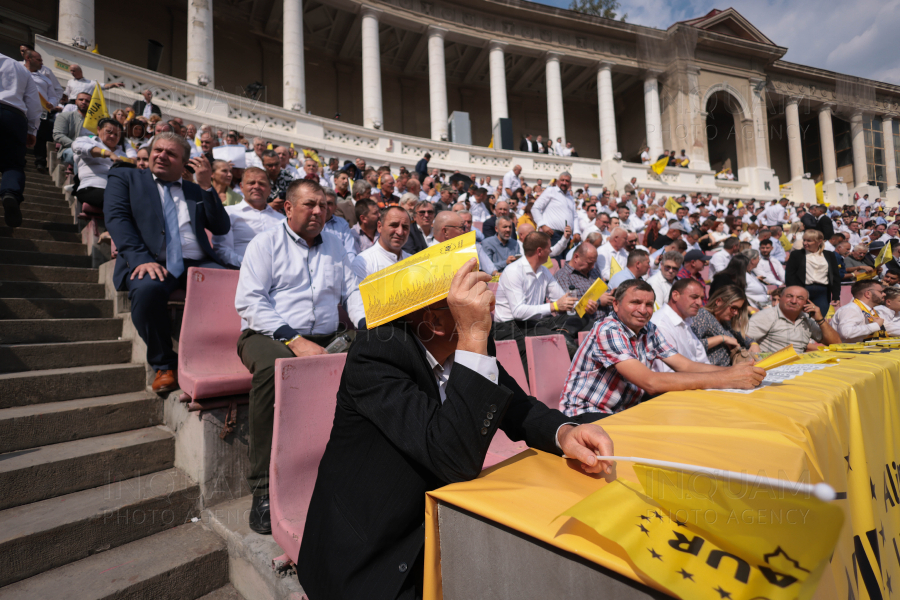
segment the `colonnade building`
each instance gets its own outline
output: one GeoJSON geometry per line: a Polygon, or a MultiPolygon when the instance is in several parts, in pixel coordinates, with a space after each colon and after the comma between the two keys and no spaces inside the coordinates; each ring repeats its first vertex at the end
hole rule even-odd
{"type": "Polygon", "coordinates": [[[77,61],[89,79],[125,82],[125,87],[108,91],[110,103],[130,104],[145,86],[153,89],[166,115],[314,148],[326,156],[411,166],[427,151],[432,154],[432,165],[446,170],[498,176],[519,163],[527,180],[548,179],[567,168],[576,184],[620,188],[634,176],[644,187],[663,193],[711,192],[726,198],[774,198],[784,195],[798,202],[816,202],[815,182],[822,181],[826,201],[844,205],[858,192],[897,203],[900,87],[781,60],[788,49],[767,37],[731,7],[659,30],[519,0],[157,0],[151,3],[104,0],[33,0],[27,3],[3,1],[0,51],[16,56],[19,43],[33,41],[64,85],[69,64],[77,61]],[[573,143],[577,157],[519,153],[519,142],[525,134],[573,143]],[[638,158],[645,145],[654,159],[665,150],[686,151],[691,164],[655,175],[638,158]],[[503,125],[512,133],[512,147],[503,148],[503,125]],[[715,174],[730,167],[735,180],[718,179],[715,174]]]}

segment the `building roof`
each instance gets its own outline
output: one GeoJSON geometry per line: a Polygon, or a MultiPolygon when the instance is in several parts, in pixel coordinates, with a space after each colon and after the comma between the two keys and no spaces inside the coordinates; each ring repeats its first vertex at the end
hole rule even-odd
{"type": "Polygon", "coordinates": [[[749,41],[775,46],[777,45],[733,8],[723,10],[715,9],[703,16],[688,20],[677,22],[675,26],[680,23],[696,27],[702,30],[723,34],[749,41]]]}

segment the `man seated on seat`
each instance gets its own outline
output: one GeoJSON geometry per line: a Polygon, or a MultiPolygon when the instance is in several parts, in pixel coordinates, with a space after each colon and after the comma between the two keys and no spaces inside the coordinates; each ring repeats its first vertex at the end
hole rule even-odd
{"type": "MultiPolygon", "coordinates": [[[[466,232],[462,215],[460,213],[451,211],[441,211],[434,220],[432,228],[433,239],[431,245],[435,245],[464,234],[466,232]]],[[[480,244],[476,242],[476,247],[480,270],[492,276],[499,276],[499,271],[496,270],[493,263],[480,244]]]]}
{"type": "MultiPolygon", "coordinates": [[[[709,364],[709,360],[704,346],[691,328],[691,321],[703,306],[704,287],[694,279],[682,279],[674,282],[667,302],[654,312],[651,321],[658,329],[664,339],[672,345],[679,354],[697,363],[709,364]]],[[[657,358],[653,363],[652,369],[657,372],[674,372],[663,360],[657,358]]]]}
{"type": "MultiPolygon", "coordinates": [[[[597,249],[590,243],[586,241],[576,247],[571,258],[554,276],[557,282],[563,290],[568,290],[578,301],[600,277],[600,272],[596,267],[597,249]]],[[[587,301],[584,318],[569,314],[566,327],[573,334],[590,329],[596,320],[605,318],[611,308],[613,296],[608,290],[598,300],[587,301]]]]}
{"type": "Polygon", "coordinates": [[[520,257],[518,241],[512,238],[513,225],[512,221],[507,217],[499,217],[496,221],[496,234],[484,240],[482,247],[493,264],[495,269],[502,273],[505,268],[520,257]]]}
{"type": "MultiPolygon", "coordinates": [[[[494,215],[483,222],[482,229],[483,237],[488,238],[497,235],[497,221],[502,218],[507,218],[513,221],[515,216],[510,213],[510,208],[509,203],[505,200],[496,201],[494,208],[494,215]]],[[[515,230],[511,228],[511,236],[514,240],[516,236],[515,230]]]]}
{"type": "Polygon", "coordinates": [[[612,230],[608,239],[598,250],[598,257],[597,266],[604,281],[608,281],[611,276],[610,270],[614,259],[620,268],[624,268],[627,262],[628,252],[625,248],[625,244],[627,240],[627,231],[619,227],[612,230]]]}
{"type": "Polygon", "coordinates": [[[213,248],[222,263],[240,268],[248,244],[255,236],[272,227],[279,225],[285,216],[271,208],[267,203],[270,192],[270,186],[268,176],[264,170],[256,167],[250,167],[245,170],[241,183],[243,201],[225,208],[231,221],[231,230],[226,234],[213,237],[213,248]]]}
{"type": "Polygon", "coordinates": [[[885,337],[884,319],[873,309],[882,304],[884,299],[883,284],[876,280],[861,280],[851,286],[851,293],[854,298],[853,302],[844,305],[837,309],[832,318],[831,325],[839,335],[843,343],[853,343],[885,337]]]}
{"type": "Polygon", "coordinates": [[[614,290],[625,281],[632,279],[641,279],[649,272],[650,264],[649,254],[643,250],[636,249],[629,252],[625,267],[609,279],[609,289],[614,290]]]}
{"type": "MultiPolygon", "coordinates": [[[[544,265],[550,255],[550,236],[540,232],[532,232],[524,239],[524,257],[509,265],[500,276],[494,313],[496,340],[516,340],[523,366],[527,369],[525,337],[550,335],[558,333],[568,333],[561,330],[567,318],[567,311],[573,309],[577,301],[574,295],[570,294],[559,285],[544,265]]],[[[573,341],[567,337],[567,345],[572,345],[573,341]]]]}
{"type": "Polygon", "coordinates": [[[527,395],[494,357],[495,349],[490,337],[493,296],[487,287],[488,276],[477,271],[472,259],[454,275],[447,298],[371,330],[359,332],[349,352],[340,385],[330,439],[320,464],[297,562],[299,581],[311,598],[420,599],[423,579],[425,493],[450,483],[471,480],[480,474],[492,438],[499,428],[512,440],[523,440],[532,448],[573,458],[586,473],[607,473],[612,465],[597,461],[595,455],[612,455],[614,445],[601,427],[592,424],[578,425],[527,395]]]}
{"type": "Polygon", "coordinates": [[[356,237],[354,236],[348,223],[344,218],[336,214],[337,197],[333,189],[322,186],[326,197],[327,211],[324,231],[332,234],[339,238],[351,262],[358,255],[360,251],[356,237]]]}
{"type": "Polygon", "coordinates": [[[827,344],[840,343],[840,337],[822,315],[820,309],[809,301],[809,294],[803,286],[789,286],[783,290],[777,305],[770,306],[756,313],[750,318],[747,336],[753,339],[759,344],[761,352],[766,353],[775,352],[792,344],[797,353],[806,352],[811,341],[827,344]]]}
{"type": "Polygon", "coordinates": [[[210,244],[205,229],[218,236],[228,233],[231,226],[228,214],[211,184],[211,167],[204,157],[190,158],[190,145],[181,137],[169,132],[157,135],[150,149],[150,169],[119,168],[110,170],[104,196],[105,224],[118,250],[113,278],[116,290],[129,292],[131,315],[135,328],[147,347],[147,361],[156,372],[152,388],[156,393],[166,393],[177,389],[177,356],[172,347],[168,298],[175,289],[185,289],[188,267],[224,268],[210,244]],[[182,181],[182,174],[187,164],[192,166],[197,183],[182,181]]]}
{"type": "Polygon", "coordinates": [[[351,233],[355,240],[360,253],[372,247],[377,241],[379,235],[378,230],[378,223],[381,217],[381,211],[375,202],[367,199],[363,199],[356,202],[353,208],[356,224],[351,227],[351,233]]]}
{"type": "Polygon", "coordinates": [[[681,355],[659,332],[655,324],[650,322],[655,296],[652,288],[644,280],[634,279],[623,283],[616,290],[612,313],[604,320],[596,324],[585,341],[579,348],[572,362],[560,400],[560,409],[568,416],[576,416],[591,412],[612,414],[634,406],[641,402],[645,394],[651,397],[669,391],[701,389],[753,389],[765,378],[765,370],[744,363],[728,368],[695,362],[681,355]],[[655,359],[663,360],[675,373],[658,373],[649,369],[655,359]]]}
{"type": "Polygon", "coordinates": [[[364,328],[364,314],[356,277],[339,239],[323,230],[328,209],[323,188],[316,181],[301,179],[288,185],[284,206],[287,217],[282,224],[256,236],[246,248],[235,298],[235,307],[242,320],[242,333],[237,344],[238,355],[253,377],[249,400],[250,423],[249,432],[250,471],[247,479],[253,498],[249,526],[258,533],[271,534],[268,493],[269,463],[273,430],[274,398],[274,364],[276,359],[324,354],[324,348],[340,334],[338,304],[343,304],[353,322],[364,328]]]}
{"type": "Polygon", "coordinates": [[[772,252],[774,245],[772,238],[760,241],[758,250],[760,255],[757,267],[753,270],[753,274],[760,278],[767,285],[771,285],[780,286],[784,285],[785,277],[784,265],[772,256],[772,252]]]}
{"type": "Polygon", "coordinates": [[[660,269],[648,279],[648,282],[654,290],[655,296],[655,305],[658,309],[666,305],[673,285],[677,279],[677,275],[683,263],[684,256],[676,251],[667,251],[660,256],[660,269]]]}
{"type": "Polygon", "coordinates": [[[900,288],[894,287],[887,287],[884,291],[884,304],[874,308],[877,314],[884,319],[884,324],[887,335],[891,337],[895,337],[900,336],[900,288]]]}
{"type": "MultiPolygon", "coordinates": [[[[390,206],[382,211],[381,216],[377,223],[378,237],[372,246],[355,257],[352,262],[352,269],[361,283],[368,275],[386,268],[411,255],[401,249],[409,236],[411,223],[408,212],[400,206],[390,206]]],[[[371,201],[363,201],[370,202],[377,210],[377,205],[371,201]]]]}

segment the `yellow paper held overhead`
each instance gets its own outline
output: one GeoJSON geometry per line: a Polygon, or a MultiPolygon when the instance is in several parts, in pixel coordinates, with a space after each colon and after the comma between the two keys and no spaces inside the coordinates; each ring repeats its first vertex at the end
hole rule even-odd
{"type": "Polygon", "coordinates": [[[669,161],[669,157],[663,157],[658,160],[651,165],[652,170],[659,175],[661,175],[667,166],[669,161]]]}
{"type": "Polygon", "coordinates": [[[369,275],[360,283],[360,291],[365,310],[367,327],[371,329],[441,300],[447,297],[453,277],[466,261],[477,257],[475,231],[437,244],[387,268],[369,275]]]}
{"type": "Polygon", "coordinates": [[[575,310],[579,317],[584,317],[588,301],[596,301],[607,291],[608,287],[602,279],[598,278],[588,289],[575,306],[575,310]]]}
{"type": "Polygon", "coordinates": [[[97,125],[100,120],[110,116],[106,105],[100,84],[96,84],[92,97],[82,126],[97,135],[97,125]]]}
{"type": "Polygon", "coordinates": [[[796,361],[800,358],[792,344],[757,362],[755,366],[767,370],[773,369],[796,361]]]}

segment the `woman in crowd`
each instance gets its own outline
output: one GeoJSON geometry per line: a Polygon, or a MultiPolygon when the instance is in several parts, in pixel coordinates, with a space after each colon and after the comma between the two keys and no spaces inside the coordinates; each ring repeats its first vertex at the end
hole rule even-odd
{"type": "Polygon", "coordinates": [[[77,162],[77,170],[80,182],[75,194],[78,200],[99,209],[103,209],[103,199],[107,182],[108,173],[113,164],[124,159],[137,157],[134,151],[130,157],[123,156],[118,146],[122,131],[122,127],[119,122],[112,118],[107,117],[99,121],[97,129],[97,136],[84,136],[76,138],[72,145],[73,153],[77,162]]]}
{"type": "Polygon", "coordinates": [[[839,302],[840,294],[840,278],[837,263],[833,252],[824,250],[824,238],[821,232],[813,228],[804,232],[803,239],[803,251],[791,251],[785,270],[785,285],[790,286],[801,286],[806,288],[809,294],[809,301],[816,305],[826,315],[831,302],[839,302]]]}
{"type": "Polygon", "coordinates": [[[750,261],[748,257],[739,253],[732,257],[725,269],[715,274],[712,279],[709,289],[709,294],[711,295],[720,288],[732,285],[737,287],[746,292],[747,284],[746,274],[750,265],[750,261]]]}
{"type": "Polygon", "coordinates": [[[214,160],[212,166],[212,186],[225,206],[229,206],[237,204],[241,202],[243,198],[231,189],[231,184],[233,177],[231,163],[223,160],[214,160]]]}
{"type": "Polygon", "coordinates": [[[136,119],[134,119],[124,124],[124,130],[126,149],[130,147],[136,152],[145,142],[145,126],[144,122],[136,119]]]}
{"type": "Polygon", "coordinates": [[[736,286],[724,286],[711,294],[706,304],[692,320],[691,329],[701,342],[706,350],[710,364],[726,367],[738,362],[746,362],[759,353],[759,347],[752,339],[744,337],[749,319],[749,313],[745,292],[736,286]]]}
{"type": "Polygon", "coordinates": [[[522,216],[518,220],[519,225],[526,223],[531,225],[537,230],[537,226],[532,216],[531,211],[534,204],[534,200],[532,199],[525,203],[522,216]]]}
{"type": "Polygon", "coordinates": [[[792,223],[789,230],[788,239],[792,246],[793,250],[803,250],[803,233],[805,228],[801,221],[796,222],[792,223]]]}
{"type": "Polygon", "coordinates": [[[647,223],[644,233],[644,245],[648,248],[652,248],[654,243],[659,237],[660,224],[658,219],[650,219],[647,223]]]}
{"type": "Polygon", "coordinates": [[[725,223],[722,221],[714,220],[710,225],[708,233],[710,250],[715,251],[721,249],[723,240],[729,237],[729,234],[725,232],[725,223]]]}
{"type": "Polygon", "coordinates": [[[125,126],[127,119],[127,112],[122,109],[118,109],[113,112],[112,117],[122,125],[125,126]]]}
{"type": "Polygon", "coordinates": [[[137,154],[135,160],[136,167],[139,169],[144,169],[149,168],[149,147],[144,147],[137,150],[137,154]]]}
{"type": "Polygon", "coordinates": [[[740,241],[745,242],[751,242],[756,239],[759,227],[756,223],[749,223],[746,230],[741,232],[739,236],[740,241]]]}
{"type": "Polygon", "coordinates": [[[751,248],[749,249],[742,249],[741,254],[746,257],[749,261],[746,274],[746,294],[751,307],[756,310],[760,310],[770,305],[770,299],[767,286],[753,273],[754,269],[758,266],[760,259],[759,251],[751,248]]]}

